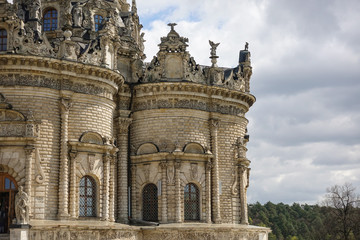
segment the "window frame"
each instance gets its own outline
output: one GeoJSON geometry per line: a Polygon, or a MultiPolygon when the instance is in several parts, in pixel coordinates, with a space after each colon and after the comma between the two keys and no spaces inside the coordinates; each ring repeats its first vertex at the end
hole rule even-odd
{"type": "Polygon", "coordinates": [[[6,52],[8,48],[8,33],[7,29],[3,28],[0,28],[0,52],[6,52]],[[2,35],[2,33],[5,33],[5,35],[2,35]],[[4,38],[4,42],[3,40],[4,38]]]}
{"type": "Polygon", "coordinates": [[[149,183],[145,185],[142,191],[142,219],[145,221],[159,222],[159,203],[158,190],[157,186],[153,183],[149,183]],[[144,197],[154,197],[154,206],[151,206],[151,200],[149,201],[145,201],[148,200],[144,197]],[[155,191],[151,193],[153,195],[151,196],[145,196],[146,192],[146,190],[149,194],[149,190],[155,191]],[[145,215],[147,212],[150,213],[149,216],[145,215]],[[152,218],[151,215],[155,217],[156,218],[152,218]],[[155,212],[151,212],[152,209],[155,212]],[[153,209],[150,208],[152,207],[153,209]],[[151,190],[150,188],[151,186],[151,190]],[[156,199],[156,203],[155,201],[156,199]]]}
{"type": "Polygon", "coordinates": [[[200,189],[198,185],[192,182],[189,183],[184,186],[184,221],[200,221],[201,219],[201,194],[200,189]],[[186,215],[188,215],[190,210],[186,207],[192,207],[195,206],[195,213],[196,217],[192,218],[190,218],[186,215]],[[195,193],[196,199],[192,199],[192,197],[195,193]],[[193,186],[195,190],[193,193],[192,189],[193,190],[192,186],[193,186]],[[188,192],[186,192],[186,191],[188,187],[188,192]],[[187,196],[188,194],[188,198],[187,196]]]}
{"type": "Polygon", "coordinates": [[[96,180],[92,176],[88,175],[85,175],[80,179],[79,184],[79,200],[78,202],[79,206],[78,211],[79,217],[85,218],[90,217],[90,218],[97,217],[97,208],[98,202],[97,195],[98,197],[97,189],[98,189],[96,180]],[[89,206],[87,205],[88,199],[91,199],[92,204],[89,206]],[[88,180],[92,183],[92,186],[88,187],[88,183],[87,179],[88,180]],[[86,194],[91,187],[92,191],[91,189],[92,194],[86,194]],[[84,178],[84,186],[82,186],[82,181],[84,178]],[[85,193],[83,195],[82,192],[81,188],[84,188],[83,192],[85,193]],[[91,213],[89,215],[88,212],[90,208],[91,213]],[[83,213],[82,212],[82,208],[84,208],[83,213]],[[81,205],[84,203],[84,206],[81,205]]]}
{"type": "Polygon", "coordinates": [[[44,32],[50,32],[54,31],[58,29],[58,22],[59,24],[58,18],[59,16],[58,11],[56,8],[52,7],[47,7],[43,12],[43,18],[42,22],[43,26],[42,27],[44,32]],[[54,14],[53,11],[55,11],[56,15],[54,17],[53,14],[54,14]],[[47,15],[49,12],[50,16],[48,18],[47,15]],[[46,23],[46,21],[49,21],[49,23],[46,23]],[[56,20],[54,23],[53,20],[56,20]],[[48,27],[46,26],[49,25],[48,27]]]}
{"type": "Polygon", "coordinates": [[[102,26],[102,23],[104,19],[105,19],[103,15],[99,14],[95,14],[93,20],[94,18],[94,28],[95,32],[98,32],[102,26]]]}

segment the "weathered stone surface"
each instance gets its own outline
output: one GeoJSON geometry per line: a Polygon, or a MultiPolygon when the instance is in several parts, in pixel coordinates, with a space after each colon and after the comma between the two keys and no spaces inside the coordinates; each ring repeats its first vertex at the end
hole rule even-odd
{"type": "Polygon", "coordinates": [[[0,30],[6,33],[0,52],[0,173],[15,182],[15,188],[23,187],[27,199],[25,208],[17,204],[16,209],[24,209],[31,225],[31,229],[11,231],[12,239],[51,240],[94,239],[101,240],[124,239],[128,240],[163,239],[266,239],[269,229],[248,226],[246,192],[250,182],[250,161],[246,158],[248,136],[246,115],[256,98],[250,94],[250,81],[252,70],[248,45],[240,52],[238,66],[234,68],[218,68],[216,49],[222,45],[210,41],[211,66],[200,66],[187,50],[189,40],[175,31],[176,24],[171,23],[169,33],[160,40],[159,51],[150,63],[144,63],[144,40],[135,0],[130,5],[125,1],[71,0],[14,0],[13,4],[0,0],[0,30]],[[128,222],[134,222],[154,227],[131,227],[128,222]],[[160,222],[160,226],[147,222],[141,220],[160,222]]]}

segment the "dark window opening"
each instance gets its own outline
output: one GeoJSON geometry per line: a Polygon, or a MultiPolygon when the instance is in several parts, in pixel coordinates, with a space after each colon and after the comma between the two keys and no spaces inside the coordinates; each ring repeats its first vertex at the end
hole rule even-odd
{"type": "Polygon", "coordinates": [[[43,21],[43,30],[46,31],[53,31],[57,29],[58,20],[58,15],[57,10],[52,8],[45,11],[43,21]]]}
{"type": "Polygon", "coordinates": [[[79,216],[84,217],[95,217],[96,215],[96,183],[94,179],[92,177],[88,176],[84,176],[80,181],[79,192],[80,197],[79,206],[79,216]]]}
{"type": "Polygon", "coordinates": [[[198,187],[194,184],[190,183],[185,186],[184,193],[184,210],[185,220],[200,220],[200,195],[198,187]]]}
{"type": "Polygon", "coordinates": [[[149,184],[144,187],[142,196],[143,198],[143,220],[148,221],[152,221],[157,222],[158,220],[158,205],[157,186],[154,184],[149,184]]]}

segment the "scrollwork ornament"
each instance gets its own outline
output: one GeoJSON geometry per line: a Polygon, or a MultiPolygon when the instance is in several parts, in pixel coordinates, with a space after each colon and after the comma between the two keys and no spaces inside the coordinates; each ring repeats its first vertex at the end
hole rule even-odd
{"type": "Polygon", "coordinates": [[[37,171],[37,176],[36,174],[35,180],[37,183],[42,184],[45,182],[45,174],[43,170],[42,165],[43,159],[42,161],[41,156],[38,148],[37,150],[36,148],[35,153],[35,163],[37,171]]]}

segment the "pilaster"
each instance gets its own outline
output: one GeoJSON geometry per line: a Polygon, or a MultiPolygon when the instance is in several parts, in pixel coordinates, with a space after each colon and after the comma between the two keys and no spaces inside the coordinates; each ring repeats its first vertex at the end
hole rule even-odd
{"type": "Polygon", "coordinates": [[[136,177],[137,167],[134,165],[132,165],[131,168],[131,175],[132,173],[131,180],[131,211],[132,209],[131,215],[134,220],[137,216],[137,194],[136,177]]]}
{"type": "Polygon", "coordinates": [[[241,212],[240,223],[248,225],[249,224],[248,219],[248,214],[247,201],[246,190],[248,186],[248,178],[250,169],[248,168],[250,161],[246,159],[242,159],[240,162],[239,167],[239,171],[240,199],[240,208],[241,212]]]}
{"type": "Polygon", "coordinates": [[[111,158],[108,154],[104,154],[103,159],[103,200],[102,204],[103,209],[102,214],[102,220],[106,221],[109,220],[109,190],[110,166],[110,158],[111,158]]]}
{"type": "Polygon", "coordinates": [[[115,220],[115,182],[115,170],[116,160],[115,156],[111,156],[110,165],[110,177],[109,196],[109,220],[110,222],[114,222],[115,220]]]}
{"type": "Polygon", "coordinates": [[[119,148],[117,165],[118,169],[117,176],[117,190],[118,194],[117,198],[118,214],[118,222],[124,223],[124,224],[128,223],[128,135],[129,127],[132,121],[132,118],[124,118],[120,117],[118,120],[118,130],[119,128],[118,137],[118,148],[119,148]]]}
{"type": "Polygon", "coordinates": [[[177,223],[181,223],[182,222],[181,209],[181,204],[182,206],[181,199],[181,183],[180,174],[181,162],[180,160],[176,160],[175,163],[175,186],[176,204],[176,208],[175,219],[177,223]]]}
{"type": "Polygon", "coordinates": [[[220,206],[221,206],[220,200],[219,181],[219,169],[218,148],[218,134],[219,120],[217,119],[210,119],[209,124],[210,124],[211,138],[211,142],[212,152],[214,157],[213,160],[212,177],[213,183],[212,187],[213,193],[213,203],[212,201],[213,209],[212,213],[213,212],[214,216],[213,221],[217,224],[221,223],[220,206]]]}
{"type": "Polygon", "coordinates": [[[76,160],[77,154],[77,152],[75,151],[71,151],[70,154],[71,165],[70,176],[70,211],[69,213],[71,218],[73,219],[77,218],[77,214],[76,207],[78,201],[77,200],[77,188],[78,190],[76,178],[77,164],[76,160]]]}
{"type": "Polygon", "coordinates": [[[161,215],[162,223],[166,223],[168,222],[167,215],[167,180],[166,176],[167,170],[167,165],[168,165],[166,161],[162,161],[160,164],[162,170],[161,175],[162,173],[162,178],[161,183],[162,181],[161,188],[161,201],[162,205],[161,210],[161,215]]]}
{"type": "Polygon", "coordinates": [[[207,223],[211,223],[211,186],[211,174],[212,164],[210,160],[208,160],[208,161],[206,164],[206,173],[205,171],[206,177],[205,175],[206,179],[206,199],[205,198],[206,204],[206,221],[207,223]]]}
{"type": "Polygon", "coordinates": [[[32,216],[32,208],[31,210],[32,202],[31,204],[32,198],[32,175],[33,156],[33,154],[35,149],[34,146],[30,145],[29,145],[24,148],[25,152],[25,159],[26,157],[25,165],[26,163],[25,170],[26,179],[25,186],[25,191],[28,195],[29,199],[29,215],[32,216]]]}
{"type": "Polygon", "coordinates": [[[68,195],[68,137],[68,123],[69,111],[72,105],[71,99],[68,97],[63,97],[60,99],[61,121],[61,130],[60,153],[60,162],[59,185],[59,197],[58,212],[58,216],[60,219],[64,219],[68,218],[69,214],[68,203],[69,202],[68,195]]]}

